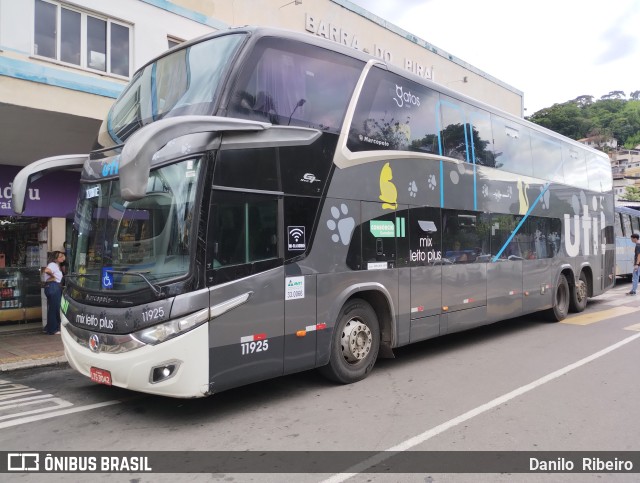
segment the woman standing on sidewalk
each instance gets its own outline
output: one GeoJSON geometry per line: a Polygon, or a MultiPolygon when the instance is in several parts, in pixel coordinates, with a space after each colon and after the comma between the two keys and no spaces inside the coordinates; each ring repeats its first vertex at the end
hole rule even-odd
{"type": "Polygon", "coordinates": [[[65,260],[65,253],[58,251],[54,251],[52,255],[52,260],[44,270],[45,276],[45,294],[48,302],[47,317],[47,324],[45,330],[46,334],[53,335],[60,334],[60,325],[61,323],[60,312],[62,289],[61,283],[63,275],[60,266],[65,260]]]}

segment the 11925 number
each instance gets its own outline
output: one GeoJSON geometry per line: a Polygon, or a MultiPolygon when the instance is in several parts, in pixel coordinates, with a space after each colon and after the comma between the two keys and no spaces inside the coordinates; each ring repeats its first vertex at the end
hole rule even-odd
{"type": "Polygon", "coordinates": [[[267,351],[269,347],[268,343],[268,339],[263,340],[254,341],[241,344],[242,350],[242,355],[246,355],[261,352],[267,351]]]}

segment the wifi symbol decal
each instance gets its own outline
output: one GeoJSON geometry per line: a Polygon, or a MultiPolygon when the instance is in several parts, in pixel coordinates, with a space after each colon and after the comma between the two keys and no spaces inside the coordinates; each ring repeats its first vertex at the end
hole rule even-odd
{"type": "Polygon", "coordinates": [[[306,249],[305,230],[305,226],[289,226],[287,230],[288,230],[288,250],[293,251],[302,251],[306,249]]]}

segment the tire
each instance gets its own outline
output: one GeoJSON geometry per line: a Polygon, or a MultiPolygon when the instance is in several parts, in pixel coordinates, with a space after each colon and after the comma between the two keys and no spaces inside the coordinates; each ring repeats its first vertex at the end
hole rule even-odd
{"type": "Polygon", "coordinates": [[[344,384],[349,384],[364,379],[371,371],[376,361],[380,343],[380,330],[377,316],[370,304],[361,299],[352,299],[343,306],[336,324],[333,336],[329,364],[318,369],[323,375],[333,381],[344,384]]]}
{"type": "Polygon", "coordinates": [[[587,302],[589,290],[588,279],[584,271],[582,271],[577,282],[574,287],[571,291],[570,304],[569,308],[570,312],[577,313],[584,311],[587,305],[587,302]]]}
{"type": "Polygon", "coordinates": [[[546,312],[549,321],[554,322],[558,322],[565,319],[567,317],[570,303],[570,291],[568,283],[565,276],[562,273],[559,278],[553,300],[553,307],[546,312]]]}

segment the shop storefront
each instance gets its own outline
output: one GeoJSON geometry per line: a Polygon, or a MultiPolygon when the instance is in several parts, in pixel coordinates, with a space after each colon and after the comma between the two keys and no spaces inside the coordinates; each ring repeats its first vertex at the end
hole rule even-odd
{"type": "Polygon", "coordinates": [[[0,165],[0,322],[40,319],[42,315],[41,304],[40,275],[41,268],[47,265],[47,254],[54,250],[63,250],[64,242],[70,238],[70,233],[79,185],[79,172],[57,172],[46,175],[34,183],[28,191],[25,214],[17,217],[12,208],[12,182],[20,167],[0,165]]]}

